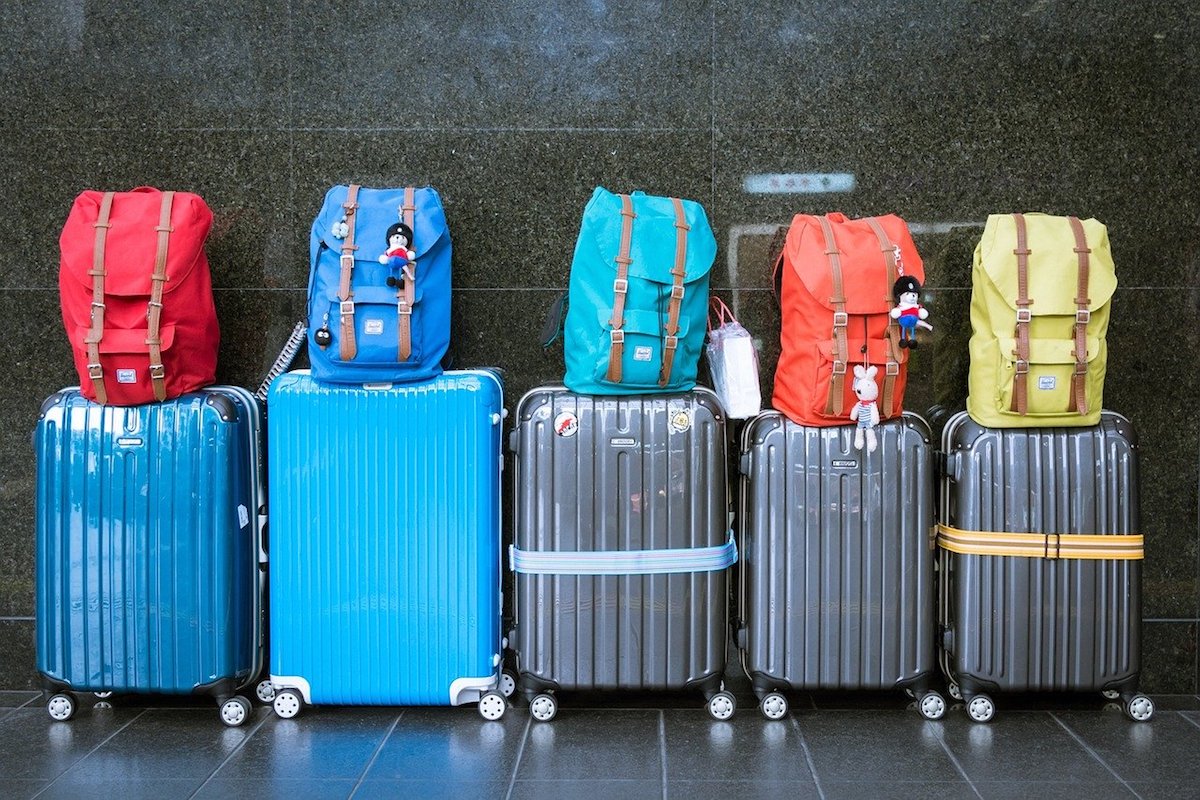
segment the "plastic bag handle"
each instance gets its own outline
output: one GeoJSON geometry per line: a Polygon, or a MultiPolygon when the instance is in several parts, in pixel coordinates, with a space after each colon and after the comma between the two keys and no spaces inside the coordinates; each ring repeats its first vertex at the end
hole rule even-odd
{"type": "Polygon", "coordinates": [[[717,316],[717,328],[729,322],[737,322],[733,313],[725,303],[718,296],[714,295],[710,297],[710,313],[707,319],[707,330],[711,332],[714,326],[712,320],[712,313],[715,312],[717,316]]]}

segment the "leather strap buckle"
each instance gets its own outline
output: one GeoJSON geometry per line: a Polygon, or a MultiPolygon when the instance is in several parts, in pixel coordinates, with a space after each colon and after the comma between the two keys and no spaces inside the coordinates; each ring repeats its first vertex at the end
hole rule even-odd
{"type": "Polygon", "coordinates": [[[339,313],[343,316],[354,316],[354,300],[344,300],[340,302],[339,309],[339,313]]]}
{"type": "Polygon", "coordinates": [[[1085,376],[1088,372],[1088,366],[1086,362],[1077,362],[1074,366],[1073,374],[1076,376],[1085,376]]]}
{"type": "Polygon", "coordinates": [[[1080,309],[1075,312],[1075,318],[1076,324],[1088,325],[1090,321],[1090,310],[1084,309],[1080,309]]]}
{"type": "Polygon", "coordinates": [[[835,328],[840,327],[848,327],[848,312],[835,312],[833,316],[834,321],[833,324],[835,328]]]}
{"type": "Polygon", "coordinates": [[[846,362],[840,361],[834,361],[832,367],[832,375],[842,375],[846,374],[846,369],[847,365],[846,362]]]}
{"type": "Polygon", "coordinates": [[[614,280],[613,291],[618,294],[626,294],[628,290],[628,279],[619,279],[614,280]]]}
{"type": "Polygon", "coordinates": [[[1018,324],[1023,323],[1027,324],[1031,322],[1032,316],[1031,310],[1027,308],[1019,308],[1016,313],[1016,319],[1018,324]]]}
{"type": "Polygon", "coordinates": [[[352,252],[343,252],[340,257],[340,264],[343,269],[353,267],[354,257],[352,252]]]}
{"type": "Polygon", "coordinates": [[[149,373],[152,380],[161,380],[165,379],[165,367],[161,364],[151,364],[149,368],[149,373]]]}
{"type": "Polygon", "coordinates": [[[681,285],[673,285],[671,290],[670,297],[673,299],[680,300],[684,298],[685,287],[681,285]]]}
{"type": "Polygon", "coordinates": [[[614,330],[610,332],[611,344],[624,344],[624,330],[614,330]]]}
{"type": "Polygon", "coordinates": [[[1029,374],[1029,361],[1018,359],[1015,363],[1016,374],[1021,375],[1029,374]]]}
{"type": "Polygon", "coordinates": [[[89,378],[95,381],[102,379],[103,375],[102,366],[100,363],[89,363],[87,366],[89,378]]]}
{"type": "Polygon", "coordinates": [[[898,376],[900,372],[900,366],[898,362],[890,361],[885,364],[885,375],[892,376],[898,376]]]}
{"type": "Polygon", "coordinates": [[[677,347],[678,338],[675,336],[666,336],[664,342],[664,348],[667,350],[675,350],[677,347]]]}
{"type": "Polygon", "coordinates": [[[397,303],[397,313],[401,315],[405,315],[407,316],[412,314],[412,307],[402,300],[397,303]]]}

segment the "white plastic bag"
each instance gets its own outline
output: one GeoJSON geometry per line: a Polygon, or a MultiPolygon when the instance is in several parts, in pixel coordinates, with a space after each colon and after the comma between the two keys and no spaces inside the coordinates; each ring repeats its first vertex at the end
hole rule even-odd
{"type": "Polygon", "coordinates": [[[757,355],[751,335],[735,318],[727,306],[716,296],[711,301],[711,310],[716,316],[716,326],[710,313],[706,354],[715,391],[729,418],[744,419],[757,415],[761,409],[761,396],[757,355]]]}

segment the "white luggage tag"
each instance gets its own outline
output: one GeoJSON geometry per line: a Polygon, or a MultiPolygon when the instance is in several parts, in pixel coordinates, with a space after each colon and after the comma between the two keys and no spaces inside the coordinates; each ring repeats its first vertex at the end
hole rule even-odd
{"type": "Polygon", "coordinates": [[[723,407],[730,418],[745,419],[757,415],[761,409],[761,396],[757,355],[751,335],[736,319],[726,304],[715,296],[711,300],[711,306],[716,315],[716,327],[710,314],[706,353],[715,390],[723,407]]]}

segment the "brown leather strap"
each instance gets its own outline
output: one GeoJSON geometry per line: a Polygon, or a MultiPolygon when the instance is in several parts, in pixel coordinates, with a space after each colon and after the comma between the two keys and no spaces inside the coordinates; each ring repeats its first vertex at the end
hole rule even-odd
{"type": "MultiPolygon", "coordinates": [[[[899,375],[902,355],[899,345],[899,324],[889,314],[886,334],[888,345],[888,353],[885,367],[884,382],[879,405],[881,419],[885,419],[891,416],[896,383],[899,375]]],[[[899,268],[897,261],[898,247],[893,244],[876,218],[872,217],[866,220],[869,226],[876,235],[883,255],[887,271],[887,282],[885,290],[888,312],[895,306],[892,289],[898,277],[899,268]]]]}
{"type": "Polygon", "coordinates": [[[844,403],[844,382],[848,359],[848,347],[846,330],[848,323],[848,317],[845,310],[845,301],[843,279],[840,256],[832,228],[826,217],[818,217],[823,233],[826,253],[832,274],[834,296],[829,300],[834,306],[833,340],[834,344],[834,361],[828,397],[824,413],[828,416],[839,416],[843,413],[844,403]]]}
{"type": "Polygon", "coordinates": [[[1087,331],[1090,320],[1090,300],[1087,296],[1089,283],[1089,255],[1091,250],[1088,246],[1085,232],[1079,219],[1075,217],[1067,217],[1075,239],[1075,250],[1078,260],[1077,294],[1075,301],[1077,307],[1075,323],[1075,366],[1072,378],[1072,391],[1068,411],[1077,411],[1085,416],[1088,412],[1088,404],[1086,394],[1086,380],[1088,368],[1087,331]]]}
{"type": "Polygon", "coordinates": [[[1029,328],[1031,320],[1031,314],[1029,307],[1033,302],[1028,296],[1028,258],[1031,252],[1028,246],[1026,224],[1022,214],[1013,214],[1016,227],[1017,244],[1014,253],[1017,258],[1018,281],[1017,316],[1015,335],[1016,341],[1013,395],[1010,409],[1021,415],[1027,414],[1027,381],[1029,368],[1030,342],[1029,328]]]}
{"type": "Polygon", "coordinates": [[[687,235],[690,227],[687,223],[684,209],[681,199],[671,198],[675,212],[676,244],[675,261],[671,272],[673,280],[668,308],[668,317],[665,327],[665,338],[662,365],[658,386],[663,387],[668,385],[672,370],[674,358],[678,343],[679,320],[682,300],[684,296],[684,285],[687,245],[687,235]]]}
{"type": "Polygon", "coordinates": [[[157,244],[154,268],[151,278],[151,294],[148,306],[148,326],[146,342],[149,352],[149,371],[155,397],[160,403],[166,399],[165,372],[162,357],[160,333],[164,285],[167,279],[166,271],[169,237],[173,229],[170,225],[174,191],[165,191],[162,196],[159,225],[155,228],[157,232],[157,244]]]}
{"type": "Polygon", "coordinates": [[[617,267],[617,276],[614,282],[614,298],[613,313],[610,323],[611,327],[609,364],[606,377],[609,382],[620,383],[622,379],[622,368],[624,333],[622,329],[624,308],[628,286],[628,267],[631,262],[630,256],[633,221],[636,217],[630,195],[620,195],[622,203],[622,232],[619,252],[615,260],[617,267]]]}
{"type": "Polygon", "coordinates": [[[100,360],[99,344],[103,338],[105,302],[105,248],[107,232],[111,225],[110,218],[114,192],[108,192],[103,195],[97,220],[94,224],[95,236],[93,266],[89,273],[93,278],[91,312],[91,326],[84,340],[87,346],[88,372],[98,402],[104,405],[107,401],[107,395],[104,383],[102,366],[100,360]]]}
{"type": "MultiPolygon", "coordinates": [[[[398,361],[407,361],[411,354],[411,322],[412,308],[415,298],[415,260],[410,260],[402,271],[401,285],[397,287],[398,339],[398,361]]],[[[408,250],[415,252],[415,191],[413,187],[405,187],[402,210],[403,220],[412,233],[413,241],[408,242],[408,250]]]]}
{"type": "Polygon", "coordinates": [[[354,267],[354,253],[358,248],[354,245],[355,231],[355,213],[358,206],[356,201],[359,185],[350,184],[343,208],[348,230],[341,249],[339,297],[340,302],[339,313],[340,322],[339,353],[341,360],[346,361],[354,359],[357,351],[354,327],[354,308],[352,282],[352,275],[354,267]]]}

